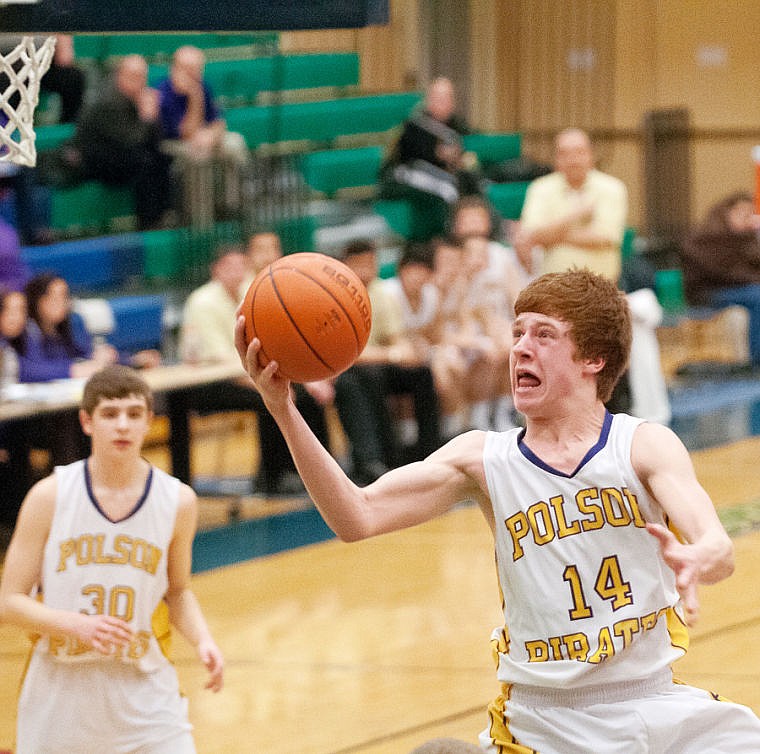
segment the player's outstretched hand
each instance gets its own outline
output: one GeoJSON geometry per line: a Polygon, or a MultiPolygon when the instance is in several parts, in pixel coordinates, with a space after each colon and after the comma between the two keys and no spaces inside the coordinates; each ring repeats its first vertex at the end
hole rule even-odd
{"type": "Polygon", "coordinates": [[[204,687],[216,693],[222,689],[223,685],[224,661],[222,653],[216,644],[211,640],[200,641],[197,647],[197,652],[200,660],[208,670],[209,674],[209,678],[204,687]]]}
{"type": "Polygon", "coordinates": [[[129,624],[118,618],[106,615],[89,615],[77,613],[72,616],[74,621],[72,626],[73,632],[83,643],[91,645],[97,651],[106,655],[112,654],[116,648],[128,645],[134,636],[129,624]]]}
{"type": "Polygon", "coordinates": [[[681,543],[669,529],[659,524],[647,523],[646,527],[649,533],[658,540],[663,558],[669,567],[674,571],[676,578],[676,585],[680,595],[687,625],[692,625],[697,621],[699,614],[699,604],[697,592],[697,587],[699,582],[700,566],[698,555],[698,548],[692,545],[681,543]]]}

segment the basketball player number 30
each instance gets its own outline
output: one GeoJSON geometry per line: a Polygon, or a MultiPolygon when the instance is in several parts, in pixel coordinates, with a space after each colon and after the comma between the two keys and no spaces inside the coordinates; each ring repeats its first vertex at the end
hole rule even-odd
{"type": "MultiPolygon", "coordinates": [[[[624,580],[620,568],[617,556],[612,555],[604,558],[597,574],[594,587],[597,594],[604,600],[610,600],[613,612],[633,602],[630,583],[624,580]]],[[[577,566],[568,564],[563,573],[563,580],[569,584],[574,607],[568,611],[571,619],[575,620],[593,617],[593,611],[586,600],[583,587],[577,566]]]]}
{"type": "MultiPolygon", "coordinates": [[[[87,614],[109,615],[128,622],[133,618],[135,597],[134,591],[132,587],[116,585],[107,592],[104,586],[99,584],[87,585],[82,590],[82,594],[89,599],[92,611],[87,614]]],[[[88,613],[87,609],[80,612],[88,613]]]]}

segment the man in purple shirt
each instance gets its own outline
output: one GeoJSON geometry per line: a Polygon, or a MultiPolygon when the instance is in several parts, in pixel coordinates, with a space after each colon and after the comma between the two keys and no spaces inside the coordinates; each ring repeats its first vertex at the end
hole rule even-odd
{"type": "Polygon", "coordinates": [[[166,138],[185,142],[194,153],[207,156],[216,148],[220,146],[227,126],[213,100],[213,96],[203,77],[205,62],[204,53],[198,48],[191,46],[183,46],[176,50],[173,57],[169,77],[159,84],[160,103],[160,114],[166,138]]]}
{"type": "MultiPolygon", "coordinates": [[[[248,148],[241,134],[227,131],[226,123],[213,100],[213,94],[204,79],[205,55],[199,48],[187,45],[179,48],[174,53],[168,78],[159,84],[160,114],[165,137],[169,140],[169,150],[182,158],[185,168],[206,164],[213,158],[219,158],[224,168],[224,196],[214,198],[212,185],[195,186],[195,190],[188,191],[188,196],[195,195],[201,197],[202,206],[188,206],[188,212],[196,222],[201,214],[211,220],[214,208],[208,205],[209,201],[222,205],[226,209],[237,211],[241,206],[240,189],[241,169],[248,161],[248,148]]],[[[208,180],[207,171],[185,171],[186,181],[208,180]]]]}

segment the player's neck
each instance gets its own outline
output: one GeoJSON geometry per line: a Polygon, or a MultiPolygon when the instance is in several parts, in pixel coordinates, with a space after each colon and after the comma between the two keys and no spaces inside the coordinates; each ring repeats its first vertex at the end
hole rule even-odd
{"type": "Polygon", "coordinates": [[[147,476],[149,465],[147,461],[140,456],[136,456],[126,460],[122,458],[117,459],[111,459],[103,455],[93,454],[88,458],[88,467],[91,481],[93,485],[111,489],[127,488],[143,482],[147,476]]]}
{"type": "Polygon", "coordinates": [[[556,451],[562,453],[564,449],[574,448],[578,449],[589,448],[598,440],[604,421],[606,410],[602,402],[598,402],[592,410],[581,412],[571,408],[564,414],[559,412],[550,416],[529,419],[524,440],[527,445],[540,455],[539,448],[543,448],[545,452],[556,451]]]}

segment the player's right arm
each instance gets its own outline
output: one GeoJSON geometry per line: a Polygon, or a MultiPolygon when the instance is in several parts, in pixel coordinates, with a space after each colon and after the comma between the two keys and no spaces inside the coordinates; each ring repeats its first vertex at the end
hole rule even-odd
{"type": "Polygon", "coordinates": [[[8,623],[38,634],[63,634],[72,636],[106,654],[111,653],[113,646],[129,644],[132,634],[129,625],[120,619],[102,615],[88,615],[72,610],[61,610],[46,606],[32,595],[40,585],[44,550],[50,530],[55,506],[56,484],[54,476],[49,476],[36,484],[28,493],[21,507],[15,529],[5,557],[2,579],[0,583],[0,623],[8,623]]]}
{"type": "Polygon", "coordinates": [[[344,541],[353,541],[419,524],[445,512],[463,500],[475,500],[488,513],[485,481],[482,469],[482,453],[485,434],[481,432],[470,432],[456,438],[423,460],[390,471],[368,486],[360,488],[348,478],[340,466],[314,435],[292,400],[289,381],[278,375],[275,361],[262,368],[257,363],[258,341],[254,340],[248,348],[243,336],[244,321],[241,316],[236,329],[236,341],[243,363],[287,442],[299,473],[313,501],[330,528],[344,541]]]}

